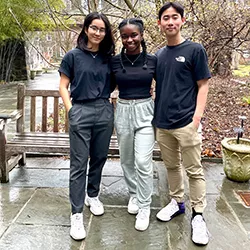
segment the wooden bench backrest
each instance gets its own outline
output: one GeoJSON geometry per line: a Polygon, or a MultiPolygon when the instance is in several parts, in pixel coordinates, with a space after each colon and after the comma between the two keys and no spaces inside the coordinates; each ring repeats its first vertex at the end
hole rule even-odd
{"type": "MultiPolygon", "coordinates": [[[[18,84],[17,110],[18,109],[23,111],[23,116],[18,120],[17,125],[17,132],[24,132],[25,106],[25,99],[30,97],[30,116],[29,123],[30,131],[32,132],[36,131],[36,126],[37,126],[36,122],[37,102],[37,97],[42,98],[42,111],[41,118],[42,116],[41,127],[41,132],[48,132],[48,98],[51,97],[53,98],[53,113],[51,117],[53,118],[53,128],[51,132],[59,132],[59,98],[61,98],[58,90],[45,90],[27,89],[24,84],[18,84]]],[[[65,129],[65,132],[68,132],[69,127],[68,126],[68,117],[66,112],[64,112],[65,115],[63,120],[63,125],[65,129]]]]}

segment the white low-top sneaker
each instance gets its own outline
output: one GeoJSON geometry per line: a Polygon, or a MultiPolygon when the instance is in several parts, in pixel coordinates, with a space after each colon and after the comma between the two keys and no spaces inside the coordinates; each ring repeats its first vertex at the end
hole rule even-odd
{"type": "Polygon", "coordinates": [[[192,219],[191,223],[192,231],[192,240],[195,244],[200,245],[207,245],[209,241],[209,233],[207,229],[206,224],[202,216],[203,215],[197,215],[192,219]]]}
{"type": "Polygon", "coordinates": [[[150,208],[141,208],[138,213],[136,217],[135,228],[136,229],[140,231],[144,231],[148,228],[149,224],[150,216],[150,208]]]}
{"type": "Polygon", "coordinates": [[[169,221],[176,216],[180,214],[186,213],[185,212],[185,206],[184,202],[178,204],[176,200],[172,198],[170,203],[163,208],[158,212],[156,216],[159,220],[167,222],[168,221],[169,221]]]}
{"type": "Polygon", "coordinates": [[[90,209],[91,213],[97,216],[102,215],[104,214],[104,210],[103,203],[100,201],[98,196],[96,197],[89,197],[86,195],[85,201],[85,205],[89,207],[90,207],[90,209]]]}
{"type": "Polygon", "coordinates": [[[136,197],[130,197],[128,205],[128,213],[133,214],[137,214],[139,210],[137,199],[136,197]]]}
{"type": "Polygon", "coordinates": [[[84,228],[83,221],[83,214],[81,213],[78,213],[71,215],[71,222],[70,235],[73,239],[77,240],[81,240],[85,238],[86,236],[86,232],[84,228]]]}

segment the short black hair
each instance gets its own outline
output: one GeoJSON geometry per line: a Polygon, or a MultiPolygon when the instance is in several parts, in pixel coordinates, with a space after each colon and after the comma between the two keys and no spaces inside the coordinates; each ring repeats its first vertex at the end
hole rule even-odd
{"type": "Polygon", "coordinates": [[[109,57],[113,55],[115,50],[115,45],[110,23],[107,17],[103,13],[93,12],[87,15],[84,21],[82,30],[79,35],[77,41],[77,47],[84,50],[89,50],[87,46],[88,40],[88,38],[85,32],[85,29],[88,29],[93,20],[98,19],[102,20],[104,22],[105,26],[105,36],[103,40],[101,42],[99,48],[99,52],[109,57]]]}
{"type": "Polygon", "coordinates": [[[158,18],[160,21],[163,13],[163,12],[171,7],[175,9],[177,12],[178,13],[182,16],[180,17],[184,17],[184,8],[180,3],[176,2],[166,2],[160,9],[158,13],[158,18]]]}

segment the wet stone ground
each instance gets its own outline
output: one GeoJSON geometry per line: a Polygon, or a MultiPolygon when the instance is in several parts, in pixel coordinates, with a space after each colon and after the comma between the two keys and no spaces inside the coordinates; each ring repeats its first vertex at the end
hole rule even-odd
{"type": "Polygon", "coordinates": [[[181,215],[167,223],[156,220],[156,212],[169,200],[167,193],[166,171],[162,161],[154,162],[154,188],[149,229],[143,232],[139,232],[134,229],[135,216],[128,214],[126,206],[129,198],[119,160],[108,160],[104,168],[102,182],[100,198],[105,206],[105,215],[98,217],[92,216],[87,207],[84,211],[84,223],[88,234],[85,240],[78,242],[71,239],[69,235],[70,223],[69,217],[70,213],[70,207],[68,199],[69,160],[53,157],[27,158],[27,165],[22,168],[17,167],[10,172],[10,182],[6,184],[0,184],[0,250],[42,250],[46,249],[50,250],[74,250],[78,249],[93,250],[112,249],[130,250],[147,249],[151,250],[184,249],[190,250],[197,249],[226,250],[249,249],[250,239],[250,210],[236,194],[236,190],[249,190],[249,183],[235,183],[225,178],[221,164],[211,163],[203,163],[207,181],[207,199],[208,203],[205,213],[205,217],[211,236],[210,243],[205,247],[198,247],[193,244],[190,238],[191,234],[190,219],[191,214],[187,187],[185,197],[187,210],[185,215],[181,215]]]}

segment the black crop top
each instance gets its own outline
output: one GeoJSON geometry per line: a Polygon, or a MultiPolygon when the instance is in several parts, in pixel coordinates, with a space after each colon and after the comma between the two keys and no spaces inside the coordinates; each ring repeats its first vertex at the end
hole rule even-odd
{"type": "Polygon", "coordinates": [[[156,56],[148,54],[147,57],[148,62],[147,63],[147,68],[143,70],[143,65],[144,61],[142,55],[136,60],[139,54],[135,55],[125,55],[129,58],[123,57],[123,61],[124,67],[126,71],[124,73],[122,68],[120,58],[120,54],[112,58],[111,64],[111,68],[112,86],[117,85],[119,90],[119,97],[123,99],[137,99],[148,98],[151,96],[150,91],[152,81],[155,75],[156,64],[157,60],[156,56]],[[132,66],[131,62],[135,61],[132,66]]]}

